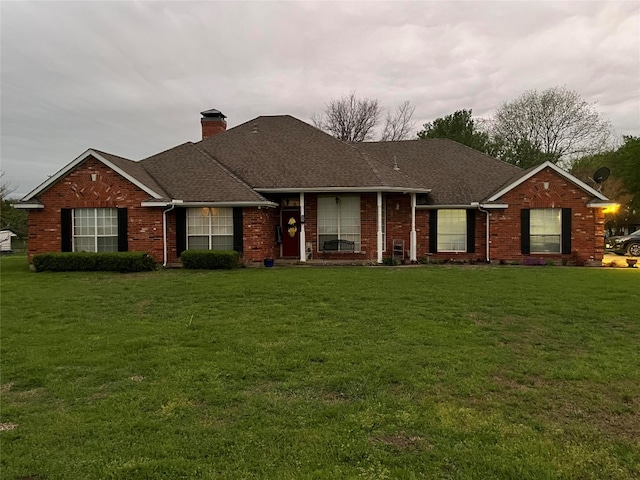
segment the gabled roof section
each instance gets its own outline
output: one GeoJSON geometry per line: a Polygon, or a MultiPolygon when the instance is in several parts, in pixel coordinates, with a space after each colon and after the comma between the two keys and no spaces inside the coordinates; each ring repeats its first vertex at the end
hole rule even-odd
{"type": "Polygon", "coordinates": [[[27,203],[31,201],[39,194],[48,188],[66,175],[88,158],[92,157],[99,161],[147,193],[155,199],[161,199],[166,198],[166,194],[161,190],[159,186],[140,166],[137,162],[93,149],[89,149],[82,154],[53,175],[21,199],[21,202],[27,203]]]}
{"type": "Polygon", "coordinates": [[[192,143],[188,142],[181,145],[145,159],[140,162],[141,166],[160,183],[163,189],[169,193],[171,199],[178,199],[184,202],[204,202],[217,203],[221,202],[260,205],[270,205],[271,203],[218,162],[215,158],[192,143]]]}
{"type": "Polygon", "coordinates": [[[539,165],[531,168],[525,171],[519,176],[515,178],[498,191],[492,194],[487,198],[487,202],[494,202],[510,191],[530,178],[534,176],[546,168],[550,168],[560,175],[597,199],[604,202],[609,202],[609,199],[601,193],[551,162],[547,161],[539,165]]]}
{"type": "Polygon", "coordinates": [[[432,205],[469,205],[473,202],[480,202],[511,178],[522,173],[522,169],[491,157],[469,147],[448,139],[427,139],[384,142],[369,142],[354,144],[355,147],[372,155],[381,162],[397,165],[400,172],[422,185],[431,187],[427,202],[432,205]]]}
{"type": "Polygon", "coordinates": [[[354,146],[341,141],[302,121],[288,115],[278,116],[262,116],[219,134],[198,142],[196,146],[220,161],[228,170],[258,191],[272,191],[294,189],[300,190],[354,188],[365,190],[403,189],[407,191],[428,191],[424,184],[401,172],[394,171],[392,162],[385,162],[354,146]]]}

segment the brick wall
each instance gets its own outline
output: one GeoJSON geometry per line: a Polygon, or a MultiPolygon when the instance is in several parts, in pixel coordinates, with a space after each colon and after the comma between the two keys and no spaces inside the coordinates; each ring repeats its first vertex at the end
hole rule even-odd
{"type": "Polygon", "coordinates": [[[243,208],[243,256],[245,260],[257,262],[262,262],[266,257],[277,258],[280,256],[280,250],[278,245],[275,240],[275,231],[276,227],[279,223],[279,211],[273,208],[243,208]]]}
{"type": "MultiPolygon", "coordinates": [[[[95,159],[90,158],[40,195],[39,199],[45,206],[44,210],[29,210],[29,261],[34,254],[61,251],[60,217],[62,208],[128,208],[129,251],[147,251],[159,262],[163,262],[163,208],[140,207],[140,203],[149,199],[149,195],[95,159]],[[96,180],[92,181],[91,174],[96,174],[96,180]]],[[[493,261],[527,261],[521,252],[521,227],[520,214],[522,208],[572,208],[572,251],[571,255],[551,254],[543,255],[559,261],[564,257],[580,262],[598,261],[603,258],[604,216],[601,210],[586,207],[592,197],[550,169],[545,169],[505,195],[501,200],[510,205],[507,210],[492,210],[490,216],[490,256],[493,261]]],[[[375,193],[360,194],[361,216],[361,252],[357,254],[334,252],[324,254],[318,251],[317,228],[317,194],[305,195],[306,242],[312,242],[314,256],[332,259],[355,258],[362,260],[377,260],[377,197],[375,193]]],[[[280,258],[280,248],[275,241],[275,228],[280,222],[280,210],[271,208],[244,208],[243,223],[244,260],[260,262],[266,257],[280,258]]],[[[386,194],[382,196],[386,207],[386,242],[384,256],[391,256],[393,239],[404,240],[407,259],[410,246],[411,212],[409,194],[386,194]]],[[[485,214],[476,210],[475,253],[438,252],[430,256],[434,259],[481,260],[485,259],[485,214]]],[[[417,259],[429,254],[429,210],[416,210],[417,259]]],[[[167,216],[168,248],[168,263],[177,263],[175,214],[171,211],[167,216]]]]}
{"type": "Polygon", "coordinates": [[[564,257],[580,263],[601,260],[604,252],[604,215],[601,208],[590,208],[585,205],[592,199],[590,195],[550,169],[546,168],[506,194],[501,200],[510,205],[507,210],[492,210],[490,222],[490,236],[491,256],[493,261],[506,260],[526,261],[528,257],[542,257],[559,261],[564,257]],[[541,254],[521,255],[521,208],[572,208],[572,253],[567,255],[555,254],[541,254]]]}
{"type": "Polygon", "coordinates": [[[38,196],[40,202],[46,206],[41,210],[29,210],[28,219],[28,254],[30,262],[34,254],[61,251],[61,208],[128,208],[129,251],[144,251],[150,253],[158,262],[162,262],[163,252],[162,209],[157,208],[141,207],[141,202],[150,199],[148,194],[94,158],[89,157],[75,169],[38,196]],[[92,181],[91,174],[96,174],[96,180],[92,181]]]}

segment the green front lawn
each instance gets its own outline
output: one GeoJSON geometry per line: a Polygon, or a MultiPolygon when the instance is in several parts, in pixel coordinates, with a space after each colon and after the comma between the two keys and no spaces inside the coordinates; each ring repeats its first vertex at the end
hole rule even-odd
{"type": "Polygon", "coordinates": [[[0,471],[3,479],[338,479],[342,478],[401,479],[640,479],[640,317],[638,305],[640,278],[634,270],[549,267],[295,267],[211,272],[176,270],[137,274],[29,273],[25,257],[1,258],[1,351],[0,471]]]}

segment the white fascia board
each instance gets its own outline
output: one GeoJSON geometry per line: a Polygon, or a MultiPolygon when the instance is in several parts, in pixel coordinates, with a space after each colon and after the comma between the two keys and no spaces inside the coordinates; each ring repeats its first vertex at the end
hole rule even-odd
{"type": "Polygon", "coordinates": [[[273,202],[196,202],[180,201],[158,202],[148,201],[150,202],[142,202],[141,207],[165,207],[173,205],[184,207],[215,207],[219,208],[234,207],[277,207],[278,205],[273,202]]]}
{"type": "Polygon", "coordinates": [[[473,204],[450,204],[428,205],[416,205],[416,209],[421,210],[427,210],[450,209],[477,209],[480,205],[477,203],[473,204]]]}
{"type": "Polygon", "coordinates": [[[423,210],[453,209],[476,209],[480,208],[487,209],[505,209],[509,207],[509,205],[505,203],[498,204],[498,203],[488,205],[476,202],[474,202],[468,205],[456,205],[452,204],[446,205],[445,204],[439,205],[416,205],[416,209],[423,210]]]}
{"type": "Polygon", "coordinates": [[[546,161],[538,166],[528,173],[490,197],[487,201],[491,202],[497,200],[505,194],[524,182],[537,174],[545,168],[550,168],[560,175],[592,195],[601,200],[608,201],[608,198],[603,195],[599,192],[577,178],[559,167],[555,164],[549,161],[546,161]]]}
{"type": "Polygon", "coordinates": [[[379,186],[377,187],[319,187],[289,188],[254,188],[255,192],[266,193],[334,193],[338,192],[351,193],[355,192],[360,193],[385,192],[404,193],[429,193],[433,189],[419,188],[389,187],[379,186]]]}
{"type": "Polygon", "coordinates": [[[26,195],[21,201],[28,201],[47,188],[55,183],[61,178],[71,171],[88,157],[92,156],[111,169],[153,197],[159,199],[163,197],[127,173],[122,170],[98,153],[91,149],[89,149],[50,177],[44,182],[26,195]]]}
{"type": "Polygon", "coordinates": [[[612,201],[607,201],[593,200],[588,203],[587,202],[587,207],[594,208],[604,208],[619,207],[620,205],[619,203],[612,201]]]}
{"type": "Polygon", "coordinates": [[[494,203],[492,204],[480,204],[480,207],[487,210],[492,209],[505,209],[509,207],[509,204],[505,203],[494,203]]]}
{"type": "Polygon", "coordinates": [[[16,203],[11,205],[17,209],[26,209],[24,210],[31,209],[44,209],[45,206],[43,204],[25,203],[16,203]]]}

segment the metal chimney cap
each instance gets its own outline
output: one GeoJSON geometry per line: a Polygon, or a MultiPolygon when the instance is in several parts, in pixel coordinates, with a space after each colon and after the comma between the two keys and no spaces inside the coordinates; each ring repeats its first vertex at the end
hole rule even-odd
{"type": "Polygon", "coordinates": [[[219,118],[223,119],[227,117],[223,114],[223,113],[216,109],[211,109],[199,113],[205,118],[219,118]]]}

